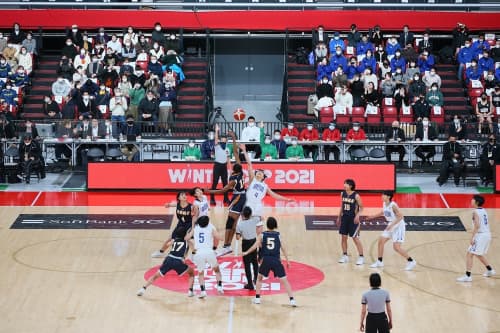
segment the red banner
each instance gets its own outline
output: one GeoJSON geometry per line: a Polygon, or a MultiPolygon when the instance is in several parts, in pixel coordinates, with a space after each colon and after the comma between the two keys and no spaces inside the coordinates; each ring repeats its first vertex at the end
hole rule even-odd
{"type": "MultiPolygon", "coordinates": [[[[266,183],[274,190],[308,190],[337,191],[343,189],[343,183],[345,179],[350,178],[355,179],[357,190],[395,190],[396,185],[395,168],[394,164],[323,164],[301,163],[253,163],[254,169],[264,169],[267,176],[266,183]]],[[[89,163],[88,170],[88,189],[158,189],[165,190],[186,189],[196,187],[209,188],[212,182],[213,164],[204,162],[130,163],[101,163],[89,163]]],[[[244,166],[244,173],[248,172],[244,166]]]]}

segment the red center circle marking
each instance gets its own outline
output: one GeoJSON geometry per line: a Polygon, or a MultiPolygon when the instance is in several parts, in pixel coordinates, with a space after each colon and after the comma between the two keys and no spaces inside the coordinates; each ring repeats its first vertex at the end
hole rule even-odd
{"type": "MultiPolygon", "coordinates": [[[[243,263],[241,257],[233,257],[227,256],[218,259],[222,275],[222,279],[225,296],[250,296],[256,292],[243,289],[246,282],[246,277],[243,263]]],[[[298,262],[290,261],[290,268],[286,268],[287,277],[294,291],[310,288],[322,282],[324,278],[323,272],[315,267],[298,262]]],[[[163,277],[158,278],[154,283],[155,286],[175,292],[186,293],[188,288],[187,275],[178,276],[175,271],[170,271],[163,277]]],[[[263,279],[262,294],[266,295],[287,293],[277,277],[276,279],[271,271],[267,279],[263,279]]],[[[216,279],[215,274],[212,269],[205,269],[205,284],[206,290],[209,295],[217,295],[216,288],[216,279]]],[[[155,266],[147,271],[144,275],[145,280],[147,280],[158,271],[160,266],[155,266]]],[[[199,291],[199,285],[197,279],[197,274],[195,271],[195,282],[194,289],[199,291]]]]}

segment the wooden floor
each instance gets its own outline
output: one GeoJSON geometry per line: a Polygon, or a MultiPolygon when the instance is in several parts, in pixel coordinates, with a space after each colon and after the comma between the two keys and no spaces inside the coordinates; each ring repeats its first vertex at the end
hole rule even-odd
{"type": "MultiPolygon", "coordinates": [[[[362,239],[368,264],[358,268],[352,263],[342,265],[337,263],[340,252],[339,235],[334,231],[306,231],[303,214],[335,214],[339,208],[321,208],[267,209],[266,214],[278,216],[281,231],[287,242],[291,259],[320,269],[325,275],[324,281],[314,287],[296,292],[297,308],[288,307],[286,294],[263,296],[263,303],[258,306],[251,304],[251,297],[212,296],[202,300],[152,286],[142,298],[134,293],[144,284],[144,272],[161,263],[161,259],[150,259],[150,253],[161,245],[169,231],[105,230],[22,230],[8,229],[19,213],[167,213],[162,207],[21,207],[1,207],[0,242],[0,332],[162,332],[184,330],[188,332],[313,332],[358,332],[361,294],[368,288],[368,275],[375,270],[368,267],[376,256],[376,242],[379,232],[362,232],[362,239]]],[[[404,260],[396,255],[388,243],[384,259],[386,266],[382,271],[383,286],[391,292],[394,320],[394,332],[473,332],[477,333],[500,332],[500,277],[482,278],[483,269],[476,260],[473,267],[474,281],[470,284],[457,284],[454,279],[463,274],[465,263],[464,255],[470,238],[469,232],[407,232],[405,246],[418,263],[416,271],[404,272],[404,260]]],[[[434,209],[403,208],[406,215],[459,215],[466,228],[470,229],[470,208],[434,209]]],[[[499,209],[488,209],[494,238],[487,257],[500,274],[499,209]]],[[[225,209],[217,206],[211,213],[216,226],[223,229],[225,209]]],[[[349,254],[355,259],[354,245],[349,242],[349,254]]],[[[375,205],[366,212],[375,212],[375,205]]]]}

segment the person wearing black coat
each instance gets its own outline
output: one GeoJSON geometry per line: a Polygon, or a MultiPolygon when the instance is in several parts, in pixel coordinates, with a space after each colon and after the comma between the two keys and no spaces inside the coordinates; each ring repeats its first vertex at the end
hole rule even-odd
{"type": "Polygon", "coordinates": [[[20,174],[24,172],[24,177],[27,184],[31,183],[30,182],[30,177],[31,173],[34,168],[39,168],[40,176],[41,180],[45,178],[45,168],[40,145],[35,141],[33,140],[31,135],[28,134],[23,137],[23,141],[19,144],[19,159],[20,157],[19,168],[20,174]]]}
{"type": "Polygon", "coordinates": [[[482,148],[482,152],[480,156],[480,175],[481,181],[486,187],[489,183],[493,182],[494,168],[496,164],[500,163],[500,148],[496,142],[496,138],[494,134],[490,134],[489,138],[487,143],[483,144],[482,148]]]}
{"type": "MultiPolygon", "coordinates": [[[[385,137],[385,141],[389,143],[392,142],[402,142],[406,141],[404,130],[400,128],[398,121],[393,121],[392,127],[387,130],[385,137]]],[[[387,161],[391,163],[391,154],[396,151],[399,155],[399,166],[402,166],[405,154],[405,150],[404,146],[400,145],[387,145],[385,151],[387,161]]]]}
{"type": "MultiPolygon", "coordinates": [[[[428,117],[423,117],[422,121],[418,121],[416,126],[415,141],[437,141],[438,135],[437,131],[434,126],[430,123],[428,117]]],[[[429,165],[433,165],[431,159],[436,153],[435,146],[431,145],[421,145],[416,148],[415,151],[416,156],[422,160],[422,166],[427,162],[429,165]]]]}
{"type": "Polygon", "coordinates": [[[450,135],[448,141],[443,146],[443,159],[440,170],[440,174],[436,180],[441,187],[448,179],[450,173],[453,173],[455,185],[459,186],[460,179],[462,176],[465,169],[463,154],[463,147],[456,141],[456,137],[450,135]]]}

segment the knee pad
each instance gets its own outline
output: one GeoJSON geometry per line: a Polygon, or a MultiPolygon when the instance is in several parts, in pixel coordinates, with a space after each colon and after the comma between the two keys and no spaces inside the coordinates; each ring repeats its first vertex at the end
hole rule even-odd
{"type": "Polygon", "coordinates": [[[226,223],[226,230],[231,230],[233,228],[234,222],[235,222],[233,217],[229,216],[228,217],[226,223]]]}

